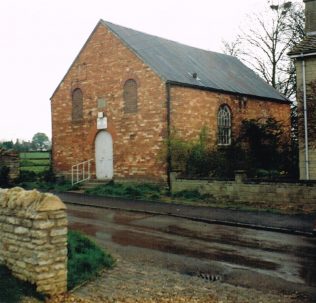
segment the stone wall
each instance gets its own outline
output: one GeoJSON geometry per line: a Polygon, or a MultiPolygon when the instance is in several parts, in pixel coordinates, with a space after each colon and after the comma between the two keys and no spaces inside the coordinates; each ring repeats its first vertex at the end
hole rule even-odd
{"type": "Polygon", "coordinates": [[[67,288],[67,223],[66,208],[59,198],[51,194],[47,194],[41,193],[35,190],[27,191],[17,187],[12,189],[0,189],[0,263],[4,264],[12,271],[13,275],[22,280],[28,281],[37,286],[37,291],[50,295],[66,292],[67,288]]]}
{"type": "Polygon", "coordinates": [[[19,154],[11,150],[7,150],[0,148],[0,167],[3,166],[5,166],[9,168],[9,180],[13,181],[19,177],[20,167],[19,154]]]}
{"type": "Polygon", "coordinates": [[[198,180],[177,179],[174,173],[172,175],[172,190],[174,193],[184,190],[197,190],[202,194],[206,193],[210,195],[212,202],[225,203],[235,203],[236,205],[240,204],[265,208],[274,208],[307,212],[316,211],[316,184],[298,183],[277,183],[269,182],[251,183],[239,175],[236,175],[235,181],[220,181],[198,180]]]}

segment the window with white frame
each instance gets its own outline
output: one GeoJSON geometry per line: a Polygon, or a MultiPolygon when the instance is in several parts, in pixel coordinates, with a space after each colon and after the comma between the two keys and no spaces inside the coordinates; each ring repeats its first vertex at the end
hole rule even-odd
{"type": "Polygon", "coordinates": [[[227,105],[223,105],[219,108],[217,120],[218,120],[218,145],[230,145],[231,143],[231,112],[228,106],[227,105]]]}

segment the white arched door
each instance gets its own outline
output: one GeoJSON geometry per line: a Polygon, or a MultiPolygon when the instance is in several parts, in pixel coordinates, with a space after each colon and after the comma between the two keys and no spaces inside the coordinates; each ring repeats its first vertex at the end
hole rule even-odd
{"type": "Polygon", "coordinates": [[[99,179],[112,179],[113,175],[113,144],[111,135],[107,132],[106,131],[102,131],[97,134],[95,141],[95,152],[96,174],[96,178],[99,179]]]}

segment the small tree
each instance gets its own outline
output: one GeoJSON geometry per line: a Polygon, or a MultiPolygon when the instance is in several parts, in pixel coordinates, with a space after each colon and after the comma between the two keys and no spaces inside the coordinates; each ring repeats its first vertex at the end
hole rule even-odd
{"type": "Polygon", "coordinates": [[[47,150],[50,148],[50,143],[49,139],[45,133],[37,133],[33,136],[32,140],[32,144],[34,149],[38,151],[42,151],[47,150]]]}
{"type": "Polygon", "coordinates": [[[10,149],[13,149],[14,145],[14,144],[12,140],[10,141],[6,141],[0,142],[0,147],[4,147],[3,148],[8,150],[10,149]]]}
{"type": "Polygon", "coordinates": [[[289,134],[285,133],[283,125],[279,122],[272,118],[263,120],[259,119],[243,120],[239,137],[229,146],[214,147],[209,144],[210,140],[206,128],[202,129],[198,140],[194,141],[186,141],[179,139],[171,141],[170,148],[173,169],[176,168],[189,177],[198,178],[206,178],[213,177],[223,179],[230,179],[234,177],[235,170],[245,169],[248,175],[253,177],[257,176],[259,171],[265,171],[270,174],[283,172],[285,176],[297,177],[297,151],[289,142],[289,134]]]}
{"type": "Polygon", "coordinates": [[[295,167],[297,167],[296,156],[297,151],[293,150],[293,145],[284,139],[289,135],[284,132],[282,124],[273,118],[269,118],[263,121],[259,119],[243,120],[240,135],[237,140],[238,144],[247,151],[247,158],[250,163],[247,167],[251,167],[251,171],[254,175],[256,171],[261,169],[269,171],[283,171],[286,175],[296,176],[295,167]]]}
{"type": "Polygon", "coordinates": [[[9,174],[10,170],[9,167],[5,166],[0,166],[0,187],[8,187],[10,185],[9,178],[9,174]]]}

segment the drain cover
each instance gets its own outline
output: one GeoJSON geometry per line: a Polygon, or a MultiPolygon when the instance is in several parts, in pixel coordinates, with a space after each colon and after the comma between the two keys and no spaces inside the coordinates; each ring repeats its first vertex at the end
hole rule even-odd
{"type": "Polygon", "coordinates": [[[198,274],[197,272],[197,277],[199,277],[205,280],[213,282],[218,281],[220,281],[222,279],[220,275],[218,275],[207,273],[199,272],[198,274]]]}
{"type": "Polygon", "coordinates": [[[195,276],[207,281],[211,282],[220,281],[222,280],[222,276],[218,274],[202,272],[188,272],[190,273],[186,273],[191,276],[195,276]]]}

